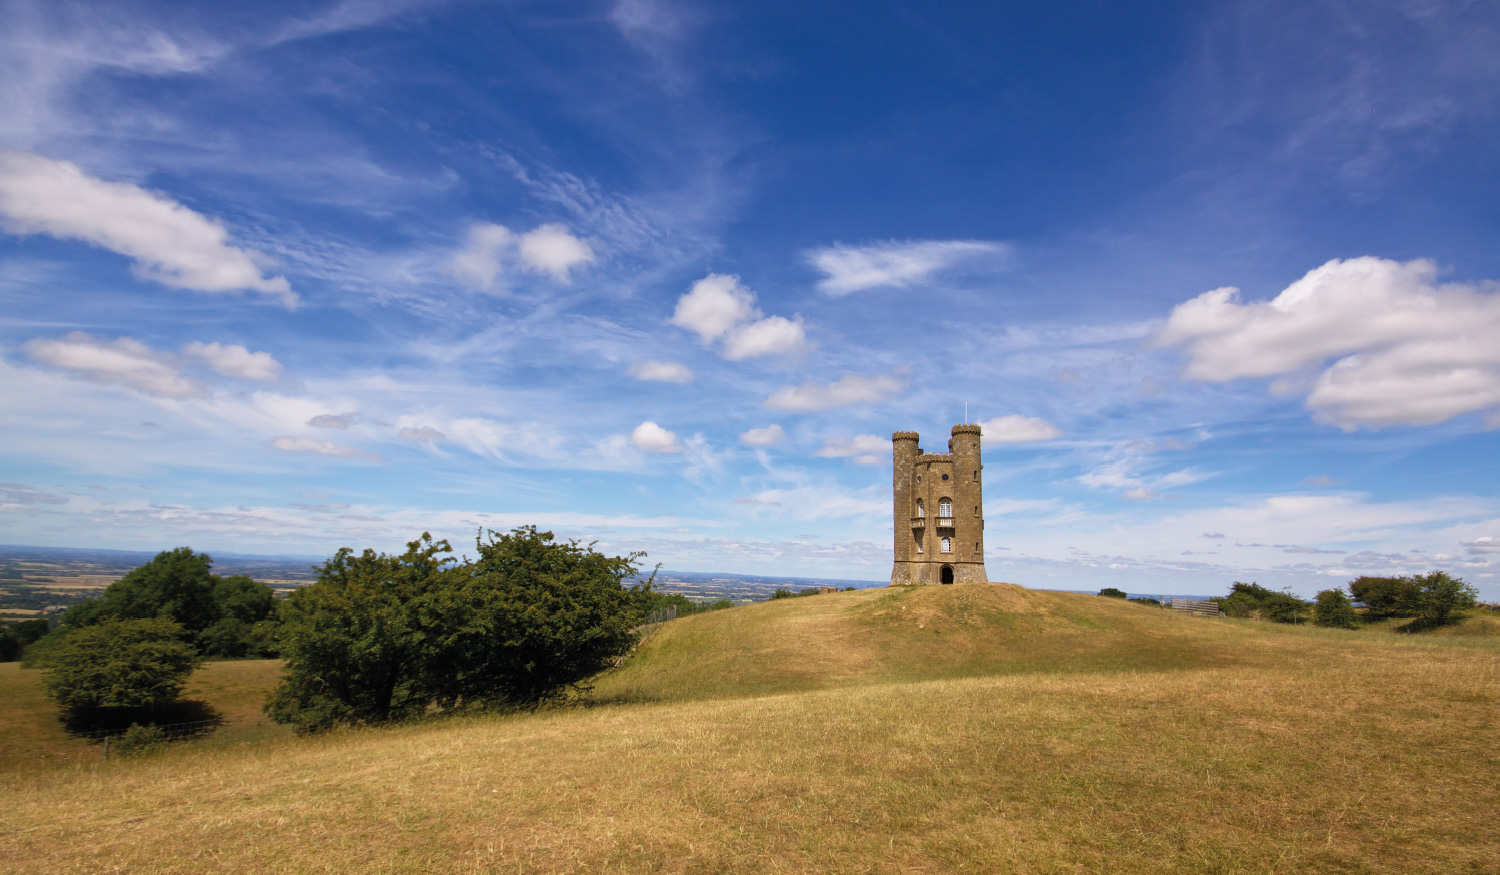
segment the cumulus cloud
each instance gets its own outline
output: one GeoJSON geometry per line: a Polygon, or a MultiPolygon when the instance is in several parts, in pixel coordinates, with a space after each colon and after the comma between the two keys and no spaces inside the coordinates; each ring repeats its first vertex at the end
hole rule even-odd
{"type": "Polygon", "coordinates": [[[674,433],[663,428],[653,421],[644,421],[634,429],[631,435],[631,442],[637,448],[643,451],[661,453],[680,453],[685,449],[674,433]]]}
{"type": "Polygon", "coordinates": [[[778,389],[769,396],[765,403],[767,408],[800,411],[821,411],[847,406],[882,402],[897,394],[902,388],[901,382],[893,376],[863,376],[852,374],[846,374],[831,384],[823,385],[812,383],[778,389]]]}
{"type": "Polygon", "coordinates": [[[465,247],[452,257],[449,268],[456,277],[467,284],[485,291],[498,291],[502,289],[500,278],[509,262],[527,271],[548,274],[559,282],[569,283],[571,268],[594,261],[595,255],[587,243],[569,233],[565,226],[553,223],[545,224],[517,236],[504,226],[491,223],[479,223],[470,227],[465,247]]]}
{"type": "Polygon", "coordinates": [[[1032,442],[1052,440],[1062,435],[1062,431],[1045,419],[1014,414],[995,418],[980,423],[983,443],[990,444],[1032,442]]]}
{"type": "Polygon", "coordinates": [[[740,440],[747,445],[757,447],[766,447],[774,445],[785,439],[786,435],[784,429],[778,424],[773,424],[763,428],[750,429],[740,434],[740,440]]]}
{"type": "Polygon", "coordinates": [[[858,464],[875,465],[891,458],[891,439],[871,434],[865,434],[850,438],[829,438],[823,447],[813,454],[817,457],[828,458],[851,458],[858,464]]]}
{"type": "Polygon", "coordinates": [[[754,306],[754,293],[741,285],[738,276],[711,274],[694,283],[689,292],[680,298],[669,323],[696,332],[703,343],[707,344],[725,334],[736,325],[749,320],[758,314],[754,306]]]}
{"type": "Polygon", "coordinates": [[[1187,353],[1186,378],[1222,382],[1245,377],[1281,377],[1272,387],[1275,392],[1307,391],[1305,403],[1317,419],[1348,429],[1400,424],[1431,425],[1468,413],[1500,407],[1500,283],[1437,284],[1437,266],[1426,260],[1399,262],[1372,257],[1330,261],[1310,272],[1269,301],[1240,303],[1238,288],[1220,288],[1177,306],[1155,338],[1156,345],[1183,347],[1187,353]],[[1306,388],[1299,388],[1298,376],[1315,374],[1306,388]]]}
{"type": "Polygon", "coordinates": [[[800,316],[790,320],[779,316],[766,317],[756,308],[754,292],[742,285],[738,276],[711,274],[696,282],[679,300],[669,323],[694,332],[705,345],[724,337],[723,357],[733,361],[770,355],[795,355],[807,347],[805,329],[800,316]]]}
{"type": "Polygon", "coordinates": [[[723,350],[724,358],[734,361],[771,355],[793,355],[803,350],[806,345],[805,329],[800,319],[791,320],[778,316],[771,316],[736,328],[726,337],[723,350]]]}
{"type": "Polygon", "coordinates": [[[691,381],[694,375],[691,369],[681,363],[652,360],[632,363],[627,370],[630,376],[643,381],[653,381],[677,383],[687,383],[691,381]]]}
{"type": "Polygon", "coordinates": [[[512,243],[513,236],[506,227],[495,224],[476,224],[469,229],[466,246],[453,256],[450,265],[452,272],[463,282],[486,291],[494,290],[501,267],[501,256],[512,243]]]}
{"type": "Polygon", "coordinates": [[[954,241],[891,241],[858,247],[839,245],[811,250],[804,254],[808,262],[826,276],[817,286],[827,294],[839,296],[877,287],[904,287],[924,281],[933,274],[963,262],[982,257],[997,258],[1005,256],[1009,250],[1006,245],[988,241],[958,240],[954,241]]]}
{"type": "Polygon", "coordinates": [[[129,183],[104,181],[89,176],[75,165],[30,153],[0,148],[0,225],[13,234],[45,234],[60,238],[81,240],[132,258],[137,275],[174,287],[206,292],[253,290],[278,297],[291,306],[297,299],[284,277],[266,277],[257,265],[257,254],[231,245],[224,225],[165,197],[129,183]]]}
{"type": "Polygon", "coordinates": [[[536,272],[546,272],[559,282],[569,283],[569,272],[573,267],[594,261],[594,254],[588,244],[570,234],[561,224],[549,223],[521,235],[518,241],[519,256],[523,266],[536,272]]]}
{"type": "Polygon", "coordinates": [[[269,443],[270,448],[293,453],[309,453],[333,457],[360,459],[375,461],[386,461],[383,457],[354,447],[298,436],[282,436],[272,439],[269,443]]]}
{"type": "Polygon", "coordinates": [[[204,387],[196,381],[181,375],[177,366],[166,356],[135,340],[122,338],[107,342],[82,332],[71,332],[60,340],[38,339],[27,342],[23,347],[31,359],[89,381],[109,385],[119,385],[159,398],[189,398],[204,395],[204,387]]]}
{"type": "Polygon", "coordinates": [[[184,347],[185,354],[202,360],[214,370],[223,375],[260,382],[275,382],[283,368],[268,352],[251,352],[244,346],[213,343],[191,342],[184,347]]]}
{"type": "Polygon", "coordinates": [[[400,429],[398,434],[401,439],[417,443],[428,443],[446,439],[446,435],[438,429],[428,426],[406,427],[400,429]]]}

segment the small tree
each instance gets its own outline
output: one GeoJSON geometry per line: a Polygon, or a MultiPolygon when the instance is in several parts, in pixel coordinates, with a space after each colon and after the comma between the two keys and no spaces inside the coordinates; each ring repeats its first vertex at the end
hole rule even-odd
{"type": "Polygon", "coordinates": [[[155,709],[176,702],[199,659],[180,625],[164,617],[138,620],[118,620],[71,631],[49,650],[45,658],[43,682],[47,692],[65,712],[77,715],[109,709],[155,709]]]}
{"type": "Polygon", "coordinates": [[[1456,611],[1474,607],[1477,602],[1478,590],[1460,578],[1454,578],[1442,571],[1435,571],[1411,579],[1413,595],[1411,608],[1416,615],[1424,619],[1440,623],[1448,621],[1456,611]]]}
{"type": "Polygon", "coordinates": [[[1323,627],[1353,629],[1358,627],[1358,616],[1349,599],[1341,589],[1328,589],[1317,593],[1314,608],[1314,624],[1323,627]]]}
{"type": "Polygon", "coordinates": [[[1099,591],[1098,595],[1111,598],[1128,599],[1128,593],[1117,588],[1107,587],[1099,591]]]}
{"type": "Polygon", "coordinates": [[[1372,618],[1411,616],[1415,606],[1416,594],[1410,577],[1389,577],[1361,576],[1350,582],[1349,587],[1354,601],[1365,606],[1367,615],[1372,618]]]}

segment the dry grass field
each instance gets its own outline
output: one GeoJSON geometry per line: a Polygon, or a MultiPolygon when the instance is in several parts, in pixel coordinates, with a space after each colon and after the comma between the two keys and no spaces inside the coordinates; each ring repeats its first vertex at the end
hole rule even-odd
{"type": "MultiPolygon", "coordinates": [[[[1110,599],[1029,591],[1003,586],[852,592],[759,604],[667,623],[625,666],[600,681],[591,704],[526,715],[473,717],[315,738],[271,737],[252,743],[195,743],[133,760],[72,761],[0,774],[8,804],[0,820],[0,867],[19,872],[610,872],[1443,873],[1500,871],[1500,725],[1500,636],[1404,636],[1375,631],[1354,633],[1186,618],[1110,599]]],[[[248,673],[197,689],[207,701],[248,700],[249,674],[274,664],[226,663],[248,673]]]]}

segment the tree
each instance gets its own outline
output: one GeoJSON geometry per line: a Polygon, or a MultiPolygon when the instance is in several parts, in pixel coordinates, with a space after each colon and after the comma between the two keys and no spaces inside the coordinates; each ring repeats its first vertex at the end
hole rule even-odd
{"type": "Polygon", "coordinates": [[[1358,627],[1358,616],[1349,599],[1341,589],[1330,589],[1317,592],[1314,608],[1314,624],[1323,627],[1353,629],[1358,627]]]}
{"type": "Polygon", "coordinates": [[[108,587],[101,598],[72,606],[60,620],[67,631],[118,619],[169,618],[186,629],[203,655],[233,657],[261,654],[253,628],[268,617],[275,603],[272,588],[241,575],[221,577],[212,573],[212,557],[185,547],[162,552],[108,587]]]}
{"type": "Polygon", "coordinates": [[[1098,595],[1111,598],[1128,599],[1128,593],[1117,588],[1111,587],[1106,587],[1099,592],[1098,595]]]}
{"type": "Polygon", "coordinates": [[[425,534],[400,556],[342,550],[320,569],[317,581],[293,594],[281,608],[283,653],[287,661],[281,683],[267,702],[266,714],[301,731],[317,731],[343,724],[391,722],[440,709],[507,706],[532,707],[558,696],[612,664],[634,644],[644,598],[655,578],[627,588],[625,582],[636,577],[635,557],[607,557],[575,542],[556,543],[552,534],[525,527],[477,541],[478,558],[454,565],[449,545],[425,534]]]}
{"type": "Polygon", "coordinates": [[[433,698],[420,684],[434,644],[419,623],[423,612],[417,602],[442,585],[445,566],[452,562],[450,546],[425,534],[398,557],[365,550],[359,557],[345,547],[320,568],[315,582],[294,592],[280,609],[283,653],[286,661],[281,682],[268,699],[265,711],[275,721],[294,725],[301,731],[321,731],[340,724],[381,723],[423,713],[433,698]]]}
{"type": "Polygon", "coordinates": [[[1236,581],[1231,586],[1230,594],[1224,598],[1216,600],[1225,614],[1232,617],[1242,617],[1257,616],[1262,619],[1283,623],[1299,623],[1308,608],[1308,603],[1288,591],[1277,592],[1253,582],[1248,584],[1236,581]]]}
{"type": "Polygon", "coordinates": [[[113,620],[72,631],[48,651],[43,667],[45,689],[64,711],[76,714],[107,709],[156,709],[176,701],[200,660],[181,626],[168,618],[113,620]]]}
{"type": "Polygon", "coordinates": [[[0,629],[0,662],[11,662],[19,660],[26,648],[49,632],[49,622],[45,619],[31,619],[11,624],[0,629]]]}
{"type": "Polygon", "coordinates": [[[1390,577],[1360,576],[1348,585],[1354,601],[1363,604],[1369,617],[1376,618],[1408,616],[1415,605],[1416,597],[1411,578],[1407,577],[1390,577]]]}
{"type": "Polygon", "coordinates": [[[1411,608],[1416,615],[1424,619],[1441,623],[1448,621],[1456,611],[1474,607],[1477,602],[1478,590],[1460,578],[1454,578],[1442,571],[1434,571],[1424,575],[1411,578],[1413,594],[1411,608]]]}

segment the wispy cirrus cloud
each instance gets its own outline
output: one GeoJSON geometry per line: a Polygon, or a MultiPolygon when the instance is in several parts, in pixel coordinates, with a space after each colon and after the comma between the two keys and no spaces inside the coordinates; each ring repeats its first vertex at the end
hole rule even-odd
{"type": "Polygon", "coordinates": [[[817,287],[829,295],[840,296],[873,288],[890,287],[905,287],[926,281],[938,273],[961,265],[1002,263],[1011,250],[1007,244],[976,240],[921,240],[917,241],[890,241],[862,246],[837,245],[806,251],[803,257],[825,276],[817,287]]]}
{"type": "Polygon", "coordinates": [[[767,408],[807,412],[820,411],[855,405],[880,403],[890,399],[902,390],[903,382],[894,376],[877,375],[869,376],[846,373],[831,384],[808,383],[798,386],[787,386],[773,392],[764,403],[767,408]]]}

